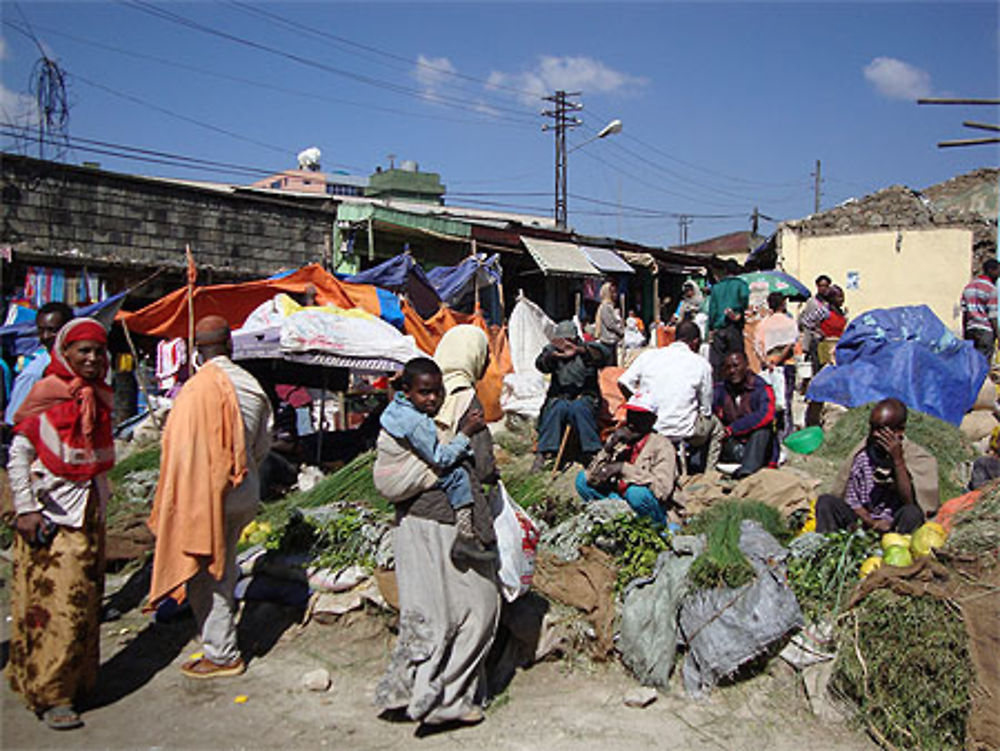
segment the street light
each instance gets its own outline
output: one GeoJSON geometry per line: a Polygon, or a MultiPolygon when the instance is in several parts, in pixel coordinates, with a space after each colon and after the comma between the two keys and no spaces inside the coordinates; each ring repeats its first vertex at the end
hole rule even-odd
{"type": "Polygon", "coordinates": [[[570,149],[567,153],[571,153],[596,140],[606,138],[607,136],[617,134],[621,132],[623,128],[623,122],[619,119],[615,119],[611,121],[594,136],[584,141],[570,149]]]}

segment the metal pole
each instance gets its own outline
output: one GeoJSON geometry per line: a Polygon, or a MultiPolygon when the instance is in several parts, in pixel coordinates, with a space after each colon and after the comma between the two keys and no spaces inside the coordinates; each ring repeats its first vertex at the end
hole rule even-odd
{"type": "Polygon", "coordinates": [[[814,213],[820,213],[820,200],[821,192],[820,188],[821,182],[821,161],[817,158],[815,165],[815,171],[814,175],[815,179],[814,188],[814,213]]]}

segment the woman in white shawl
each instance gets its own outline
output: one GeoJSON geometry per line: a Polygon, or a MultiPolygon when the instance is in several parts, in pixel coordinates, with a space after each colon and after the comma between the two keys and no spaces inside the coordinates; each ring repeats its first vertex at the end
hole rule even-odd
{"type": "MultiPolygon", "coordinates": [[[[404,712],[411,719],[430,725],[452,722],[471,724],[484,720],[482,709],[485,687],[484,662],[496,632],[499,610],[499,595],[494,562],[458,568],[449,556],[456,535],[455,514],[442,490],[432,489],[396,506],[394,548],[400,612],[399,634],[386,671],[376,688],[375,705],[391,712],[404,712]]],[[[459,325],[445,332],[433,357],[442,370],[445,398],[436,420],[442,440],[450,440],[468,411],[482,408],[475,394],[475,382],[482,377],[488,362],[488,342],[484,332],[473,325],[459,325]]],[[[468,463],[474,498],[474,528],[486,545],[495,545],[490,505],[483,487],[498,480],[489,430],[481,430],[470,439],[474,457],[468,463]]]]}

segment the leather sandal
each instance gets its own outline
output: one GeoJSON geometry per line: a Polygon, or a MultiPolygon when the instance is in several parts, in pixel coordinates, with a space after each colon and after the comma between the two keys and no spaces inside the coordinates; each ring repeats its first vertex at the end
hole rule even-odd
{"type": "Polygon", "coordinates": [[[71,706],[65,705],[48,708],[42,715],[42,719],[49,728],[55,730],[66,730],[78,728],[84,725],[80,716],[71,706]]]}
{"type": "Polygon", "coordinates": [[[237,676],[245,672],[246,668],[245,662],[240,657],[228,664],[219,664],[205,657],[190,661],[181,666],[180,670],[183,675],[196,679],[204,679],[237,676]]]}

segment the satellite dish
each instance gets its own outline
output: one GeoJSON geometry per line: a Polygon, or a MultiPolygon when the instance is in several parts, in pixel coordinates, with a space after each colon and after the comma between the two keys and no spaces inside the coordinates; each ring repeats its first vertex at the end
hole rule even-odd
{"type": "Polygon", "coordinates": [[[299,168],[312,171],[318,171],[320,167],[321,150],[316,147],[311,147],[302,151],[297,155],[297,159],[299,168]]]}

